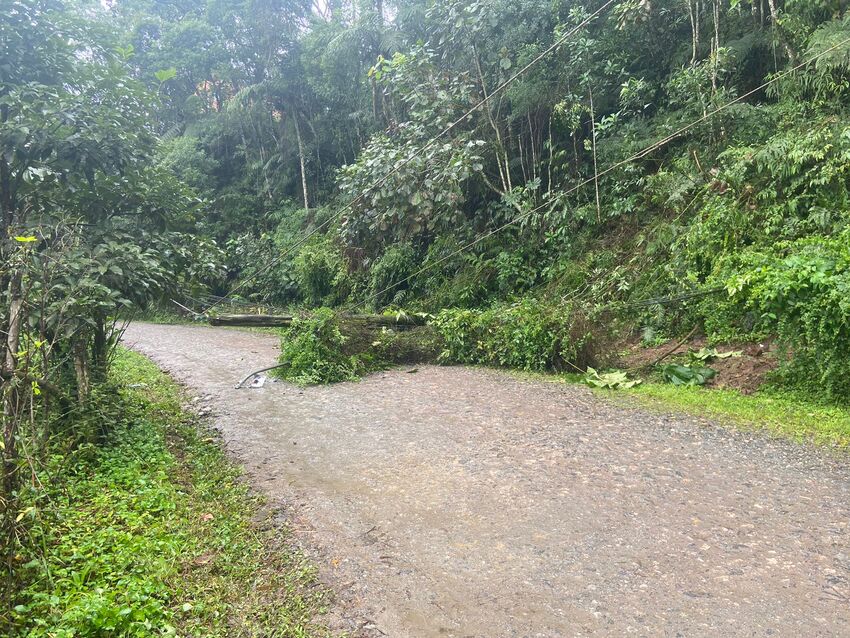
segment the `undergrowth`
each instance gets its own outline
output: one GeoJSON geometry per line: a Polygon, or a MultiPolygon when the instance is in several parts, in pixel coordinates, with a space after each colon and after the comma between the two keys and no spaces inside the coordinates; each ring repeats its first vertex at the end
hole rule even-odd
{"type": "MultiPolygon", "coordinates": [[[[494,365],[529,371],[564,370],[582,370],[596,361],[593,336],[582,313],[570,305],[545,305],[534,299],[525,299],[517,303],[497,305],[485,310],[445,310],[438,314],[433,323],[444,340],[445,348],[440,358],[442,362],[494,365]]],[[[602,339],[602,331],[597,331],[598,339],[602,339]]]]}
{"type": "Polygon", "coordinates": [[[283,333],[280,360],[284,367],[279,368],[279,375],[285,379],[301,385],[306,385],[339,382],[358,378],[358,374],[364,370],[363,362],[356,356],[345,354],[344,347],[348,339],[342,334],[333,311],[326,308],[320,308],[308,318],[295,317],[290,328],[283,333]]]}
{"type": "Polygon", "coordinates": [[[76,636],[313,636],[322,634],[312,621],[322,607],[322,596],[309,565],[286,545],[286,537],[277,526],[252,523],[263,504],[239,480],[240,471],[225,459],[216,438],[182,410],[179,388],[144,357],[122,350],[112,370],[115,393],[102,395],[97,406],[105,434],[99,443],[86,445],[65,456],[56,456],[32,477],[42,486],[42,496],[24,510],[29,538],[19,556],[16,576],[20,586],[12,610],[0,613],[0,627],[4,635],[61,638],[76,636]]]}
{"type": "Polygon", "coordinates": [[[442,347],[442,342],[438,334],[429,327],[423,326],[401,329],[371,327],[355,322],[343,322],[330,308],[320,308],[307,318],[294,318],[291,327],[282,334],[279,376],[294,383],[302,385],[323,384],[355,380],[364,374],[404,363],[420,363],[436,361],[442,347]]]}

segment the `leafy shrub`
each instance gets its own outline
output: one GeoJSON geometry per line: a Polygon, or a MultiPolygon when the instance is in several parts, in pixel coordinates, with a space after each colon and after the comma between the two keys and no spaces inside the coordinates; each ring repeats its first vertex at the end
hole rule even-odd
{"type": "Polygon", "coordinates": [[[369,295],[374,305],[380,308],[392,304],[399,305],[403,304],[408,294],[412,281],[403,281],[412,274],[417,266],[416,255],[412,246],[408,244],[395,244],[387,249],[371,268],[370,274],[369,295]]]}
{"type": "Polygon", "coordinates": [[[297,300],[299,296],[298,283],[294,276],[292,258],[278,262],[280,250],[271,236],[264,234],[258,236],[248,233],[231,238],[226,245],[228,270],[233,276],[237,276],[236,285],[241,281],[250,281],[251,285],[246,288],[259,293],[247,295],[251,300],[284,304],[297,300]]]}
{"type": "Polygon", "coordinates": [[[293,265],[296,281],[305,299],[312,305],[317,306],[327,303],[333,303],[341,300],[341,292],[344,287],[346,278],[346,268],[344,260],[338,249],[329,240],[321,243],[311,244],[303,247],[295,259],[293,265]]]}
{"type": "Polygon", "coordinates": [[[535,269],[528,265],[523,254],[519,252],[511,252],[503,251],[497,255],[494,261],[494,265],[496,272],[496,279],[499,293],[504,296],[525,291],[533,286],[538,275],[535,269]]]}
{"type": "Polygon", "coordinates": [[[668,382],[678,386],[702,386],[715,377],[717,373],[714,369],[699,365],[689,366],[675,364],[671,364],[663,367],[661,371],[663,377],[668,382]]]}
{"type": "Polygon", "coordinates": [[[356,379],[361,365],[357,358],[346,354],[344,349],[347,339],[340,331],[338,322],[333,311],[327,308],[319,308],[308,318],[295,318],[291,326],[283,335],[280,360],[285,366],[280,374],[288,380],[303,385],[329,383],[356,379]]]}
{"type": "Polygon", "coordinates": [[[440,358],[445,361],[505,366],[529,371],[560,370],[568,367],[584,369],[593,359],[591,334],[581,313],[569,305],[546,306],[533,299],[525,299],[517,303],[493,307],[487,310],[443,310],[433,322],[445,342],[445,349],[440,358]]]}
{"type": "Polygon", "coordinates": [[[754,313],[757,327],[763,332],[776,333],[793,354],[789,370],[798,383],[806,384],[816,393],[847,402],[850,395],[850,377],[846,374],[850,359],[850,230],[832,238],[813,238],[780,245],[769,251],[750,250],[739,257],[737,273],[727,278],[728,302],[742,314],[748,311],[754,313]]]}
{"type": "Polygon", "coordinates": [[[642,379],[629,379],[628,374],[624,371],[620,370],[616,370],[605,373],[600,373],[592,367],[588,367],[587,372],[584,378],[584,382],[591,387],[603,389],[629,389],[641,384],[642,379]]]}
{"type": "Polygon", "coordinates": [[[383,367],[395,364],[428,363],[436,362],[443,349],[443,343],[439,334],[431,326],[421,326],[406,330],[397,330],[385,328],[372,338],[369,349],[373,357],[373,365],[383,367]]]}
{"type": "Polygon", "coordinates": [[[480,306],[486,301],[495,272],[492,263],[481,254],[461,250],[465,244],[455,236],[444,236],[436,239],[429,247],[421,266],[426,269],[416,280],[416,291],[423,296],[423,306],[427,309],[453,307],[466,308],[480,306]]]}

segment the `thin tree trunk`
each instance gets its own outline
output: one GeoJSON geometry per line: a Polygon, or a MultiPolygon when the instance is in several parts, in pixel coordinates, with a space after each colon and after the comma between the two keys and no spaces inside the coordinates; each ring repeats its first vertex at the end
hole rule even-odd
{"type": "Polygon", "coordinates": [[[90,383],[87,352],[86,349],[86,341],[84,337],[78,336],[75,340],[73,346],[73,354],[78,396],[80,403],[86,403],[90,395],[90,383]]]}
{"type": "Polygon", "coordinates": [[[306,172],[306,164],[305,151],[298,118],[297,114],[293,110],[293,120],[296,134],[301,174],[304,208],[306,213],[309,213],[309,203],[308,188],[306,172]]]}
{"type": "MultiPolygon", "coordinates": [[[[9,236],[8,232],[10,225],[11,227],[14,208],[13,203],[13,197],[11,189],[11,175],[8,162],[4,154],[0,154],[0,242],[6,242],[9,236]]],[[[0,124],[5,124],[9,116],[9,108],[6,103],[0,106],[0,124]]],[[[0,91],[0,96],[6,95],[7,90],[0,91]]]]}
{"type": "Polygon", "coordinates": [[[594,173],[594,179],[597,215],[597,219],[598,223],[601,223],[601,206],[599,186],[597,157],[596,138],[596,126],[594,104],[592,88],[589,89],[590,101],[590,110],[592,130],[592,146],[594,173]]]}
{"type": "Polygon", "coordinates": [[[16,440],[20,411],[20,394],[14,377],[18,364],[18,355],[20,348],[20,334],[23,318],[22,274],[19,270],[13,274],[9,285],[8,294],[10,300],[5,351],[2,361],[3,377],[8,379],[3,397],[3,411],[4,419],[3,444],[4,474],[3,481],[6,498],[10,500],[16,486],[16,465],[17,457],[16,440]]]}
{"type": "Polygon", "coordinates": [[[521,133],[518,137],[518,148],[520,159],[520,164],[524,183],[529,181],[528,173],[526,168],[526,164],[525,153],[524,153],[522,136],[521,133]]]}
{"type": "Polygon", "coordinates": [[[105,318],[97,315],[93,338],[92,351],[92,370],[96,381],[102,381],[106,379],[107,365],[107,350],[108,346],[107,341],[105,318]]]}
{"type": "Polygon", "coordinates": [[[698,58],[700,41],[700,12],[701,8],[698,0],[688,0],[688,6],[692,32],[692,58],[691,63],[695,64],[698,58]]]}
{"type": "MultiPolygon", "coordinates": [[[[503,141],[501,131],[492,113],[488,102],[485,106],[485,111],[489,122],[496,136],[497,144],[497,163],[503,188],[503,193],[510,192],[511,188],[507,154],[503,141]]],[[[477,48],[473,45],[474,59],[483,95],[485,100],[489,100],[488,92],[477,52],[477,48]]]]}
{"type": "Polygon", "coordinates": [[[529,132],[531,144],[531,156],[532,176],[533,180],[537,178],[537,166],[538,160],[534,136],[534,130],[532,120],[530,113],[527,116],[529,127],[529,132]]]}
{"type": "Polygon", "coordinates": [[[3,364],[3,370],[7,372],[14,372],[17,366],[20,343],[20,333],[23,317],[22,276],[20,271],[13,273],[9,287],[9,312],[6,348],[3,364]]]}
{"type": "Polygon", "coordinates": [[[716,95],[718,86],[719,53],[720,43],[719,25],[720,17],[720,0],[713,0],[713,9],[714,37],[712,43],[712,87],[713,95],[716,95]]]}
{"type": "Polygon", "coordinates": [[[779,14],[775,0],[768,0],[768,5],[770,10],[773,27],[776,31],[789,59],[792,63],[796,63],[796,55],[790,44],[785,37],[779,24],[779,14]]]}
{"type": "Polygon", "coordinates": [[[552,125],[553,116],[550,112],[549,123],[549,159],[547,173],[548,171],[547,193],[551,193],[553,177],[552,176],[554,156],[552,125]]]}

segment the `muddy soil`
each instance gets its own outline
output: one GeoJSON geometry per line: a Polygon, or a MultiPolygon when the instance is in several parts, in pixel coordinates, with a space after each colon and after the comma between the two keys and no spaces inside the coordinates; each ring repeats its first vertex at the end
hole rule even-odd
{"type": "Polygon", "coordinates": [[[354,636],[426,637],[707,636],[850,636],[850,462],[829,452],[681,417],[652,414],[606,404],[583,388],[516,379],[494,371],[423,366],[415,374],[399,369],[354,383],[303,389],[276,382],[254,390],[234,390],[235,383],[250,371],[274,363],[278,351],[274,336],[201,327],[134,324],[126,333],[125,342],[155,360],[208,404],[232,455],[245,466],[250,482],[283,508],[298,539],[312,554],[323,577],[339,595],[338,609],[330,616],[334,628],[354,636]]]}
{"type": "MultiPolygon", "coordinates": [[[[709,383],[709,387],[733,389],[746,395],[752,394],[761,388],[769,376],[778,368],[782,353],[774,342],[768,341],[763,343],[728,343],[714,345],[719,352],[739,352],[740,356],[724,359],[716,359],[704,364],[717,371],[717,376],[709,383]]],[[[662,345],[648,348],[636,343],[627,344],[625,354],[621,357],[620,366],[627,369],[639,369],[654,363],[663,355],[667,355],[678,339],[662,345]]],[[[704,337],[697,337],[678,347],[663,363],[677,362],[686,365],[690,362],[685,355],[691,350],[696,351],[708,345],[708,340],[704,337]]]]}

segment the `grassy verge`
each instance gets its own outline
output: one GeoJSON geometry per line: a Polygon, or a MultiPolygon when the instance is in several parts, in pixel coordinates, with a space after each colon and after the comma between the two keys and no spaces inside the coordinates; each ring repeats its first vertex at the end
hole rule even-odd
{"type": "Polygon", "coordinates": [[[309,565],[288,547],[279,526],[255,523],[263,505],[239,480],[239,471],[226,460],[216,439],[182,410],[180,389],[147,359],[123,350],[114,367],[115,396],[98,399],[101,416],[110,429],[101,444],[80,448],[73,456],[54,459],[40,477],[47,495],[28,513],[32,555],[19,557],[22,586],[6,622],[11,636],[50,637],[91,636],[274,636],[303,638],[325,634],[313,620],[321,613],[324,596],[309,565]]]}
{"type": "Polygon", "coordinates": [[[776,390],[769,390],[746,396],[733,390],[692,387],[679,387],[667,384],[649,382],[624,392],[642,406],[651,409],[675,410],[688,414],[730,421],[738,425],[766,430],[773,434],[843,448],[850,448],[850,409],[814,402],[776,390]]]}
{"type": "MultiPolygon", "coordinates": [[[[672,412],[714,419],[748,429],[764,430],[774,435],[845,449],[850,447],[850,409],[814,401],[777,389],[768,389],[752,395],[745,395],[735,390],[678,386],[651,380],[632,388],[615,390],[593,389],[595,395],[614,401],[655,411],[672,412]]],[[[521,373],[523,377],[549,381],[584,385],[580,374],[553,375],[521,373]]]]}

